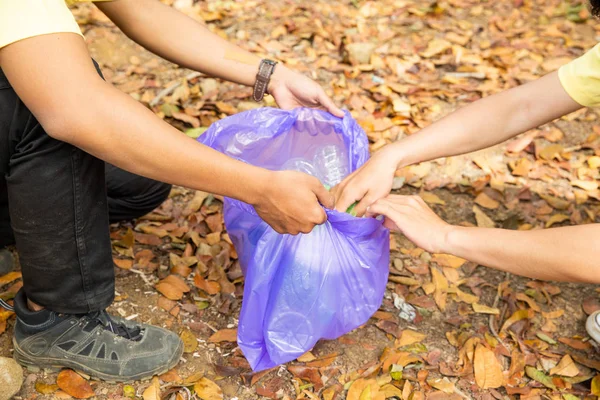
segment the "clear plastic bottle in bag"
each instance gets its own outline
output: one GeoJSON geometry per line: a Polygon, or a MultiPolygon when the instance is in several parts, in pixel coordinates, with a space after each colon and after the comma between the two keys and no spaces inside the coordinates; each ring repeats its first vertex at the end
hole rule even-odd
{"type": "Polygon", "coordinates": [[[327,145],[318,149],[314,159],[314,163],[318,177],[325,186],[333,187],[340,183],[349,173],[348,159],[343,149],[336,145],[327,145]]]}
{"type": "Polygon", "coordinates": [[[318,177],[318,174],[311,161],[303,158],[292,158],[285,162],[281,168],[282,170],[295,171],[302,172],[315,177],[318,177]]]}

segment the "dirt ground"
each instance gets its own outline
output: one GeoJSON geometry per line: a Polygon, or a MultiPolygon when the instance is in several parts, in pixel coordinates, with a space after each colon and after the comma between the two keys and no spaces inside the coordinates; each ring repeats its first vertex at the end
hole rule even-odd
{"type": "MultiPolygon", "coordinates": [[[[234,341],[210,342],[214,333],[237,327],[243,289],[238,263],[228,247],[221,222],[209,217],[221,215],[221,201],[211,197],[188,212],[195,193],[175,187],[169,200],[148,219],[111,226],[115,260],[130,260],[115,269],[117,298],[109,311],[142,322],[164,326],[176,332],[189,331],[198,342],[169,376],[160,377],[164,397],[170,387],[182,387],[182,380],[205,377],[217,383],[226,399],[289,398],[331,398],[376,399],[376,390],[395,398],[556,399],[591,398],[600,360],[584,329],[587,313],[600,308],[597,287],[589,284],[541,283],[466,262],[455,269],[444,260],[420,250],[400,235],[392,235],[390,280],[380,312],[361,327],[336,340],[319,342],[305,361],[296,361],[263,374],[253,374],[234,341]],[[233,289],[208,295],[187,278],[191,291],[178,301],[167,301],[154,285],[174,272],[173,256],[219,257],[200,250],[212,233],[217,233],[218,248],[227,256],[224,278],[233,289]],[[504,372],[504,382],[496,389],[482,389],[475,380],[473,350],[480,346],[493,351],[504,372]],[[577,362],[579,382],[554,375],[553,388],[526,373],[525,364],[547,375],[567,353],[577,362]],[[403,377],[394,380],[383,366],[392,351],[413,354],[421,360],[404,366],[403,377]],[[417,318],[411,322],[401,318],[393,296],[399,296],[416,308],[417,318]],[[491,328],[489,314],[474,311],[473,302],[499,310],[491,328]],[[504,331],[499,327],[520,310],[533,310],[504,331]],[[199,242],[173,232],[182,227],[200,232],[199,242]],[[372,393],[346,391],[360,384],[373,385],[372,393]],[[431,276],[434,269],[447,283],[443,290],[431,276]],[[406,345],[408,330],[425,335],[406,345]],[[519,355],[526,357],[522,369],[512,369],[519,355]],[[134,232],[133,242],[127,243],[129,231],[134,232]],[[478,298],[463,297],[456,290],[478,298]],[[501,338],[509,350],[502,350],[501,338]]],[[[597,25],[575,1],[535,0],[494,2],[461,0],[426,3],[406,0],[282,2],[188,1],[165,1],[197,19],[204,19],[212,30],[253,51],[278,57],[322,83],[337,103],[349,109],[365,129],[374,149],[416,131],[465,103],[533,79],[576,57],[596,42],[597,25]],[[366,63],[358,61],[364,43],[375,43],[366,63]]],[[[587,160],[600,155],[598,114],[588,109],[541,128],[517,151],[510,151],[505,144],[473,154],[425,163],[398,172],[395,185],[397,193],[422,195],[449,224],[486,225],[474,215],[474,206],[483,211],[495,226],[510,229],[529,229],[598,221],[598,187],[587,190],[572,183],[578,180],[597,182],[598,166],[587,160]],[[527,173],[515,174],[515,163],[529,163],[527,173]],[[542,150],[555,145],[556,153],[546,157],[542,150]]],[[[92,57],[100,63],[107,81],[136,98],[178,129],[190,132],[189,118],[178,118],[171,108],[174,104],[204,127],[220,118],[256,106],[249,102],[249,91],[241,86],[194,75],[154,56],[126,38],[94,8],[86,5],[73,10],[87,39],[92,57]]],[[[40,393],[35,383],[55,383],[57,374],[25,372],[24,386],[16,399],[70,398],[65,392],[40,393]]],[[[90,383],[98,399],[128,399],[125,384],[90,383]]],[[[0,356],[11,356],[13,317],[0,337],[0,356]]],[[[130,383],[140,398],[150,382],[130,383]]]]}

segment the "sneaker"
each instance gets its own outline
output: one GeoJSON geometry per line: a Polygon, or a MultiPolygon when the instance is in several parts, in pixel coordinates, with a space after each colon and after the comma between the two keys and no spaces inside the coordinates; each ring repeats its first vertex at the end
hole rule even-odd
{"type": "Polygon", "coordinates": [[[29,310],[24,292],[20,290],[14,300],[14,306],[17,317],[13,340],[15,360],[34,372],[44,369],[52,371],[57,371],[64,367],[85,373],[93,378],[111,382],[144,380],[163,373],[176,366],[183,352],[183,344],[180,338],[172,332],[155,326],[140,324],[109,315],[106,311],[77,315],[60,314],[49,310],[33,311],[29,310]]]}
{"type": "Polygon", "coordinates": [[[600,344],[600,311],[597,311],[588,316],[586,323],[586,331],[590,336],[596,343],[600,344]]]}

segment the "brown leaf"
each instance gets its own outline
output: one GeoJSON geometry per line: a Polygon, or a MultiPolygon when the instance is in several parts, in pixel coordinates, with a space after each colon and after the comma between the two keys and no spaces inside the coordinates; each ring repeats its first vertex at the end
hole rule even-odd
{"type": "Polygon", "coordinates": [[[192,125],[192,127],[196,128],[200,127],[200,120],[197,118],[181,112],[173,112],[171,116],[176,119],[187,123],[191,125],[192,125]]]}
{"type": "Polygon", "coordinates": [[[198,272],[194,277],[194,282],[195,286],[211,295],[215,295],[215,294],[219,293],[221,288],[219,282],[205,280],[198,272]]]}
{"type": "Polygon", "coordinates": [[[199,210],[205,200],[209,195],[208,193],[200,191],[196,191],[192,200],[188,202],[185,208],[182,212],[183,216],[188,216],[195,212],[199,210]]]}
{"type": "Polygon", "coordinates": [[[414,330],[407,329],[402,331],[402,333],[398,342],[398,347],[401,347],[406,346],[412,344],[421,342],[427,335],[425,334],[414,331],[414,330]]]}
{"type": "Polygon", "coordinates": [[[213,334],[208,340],[210,343],[229,342],[236,342],[237,340],[237,329],[222,329],[213,334]]]}
{"type": "Polygon", "coordinates": [[[58,387],[71,396],[80,399],[86,399],[95,396],[95,394],[89,383],[82,377],[78,374],[72,370],[68,369],[63,369],[58,375],[57,379],[57,383],[58,387]]]}
{"type": "Polygon", "coordinates": [[[430,58],[447,50],[451,48],[452,44],[446,40],[440,39],[436,39],[429,41],[429,42],[426,50],[420,53],[421,56],[425,58],[430,58]]]}
{"type": "Polygon", "coordinates": [[[186,329],[183,329],[180,334],[180,338],[182,339],[184,346],[184,353],[193,353],[198,347],[198,342],[196,337],[190,330],[186,329]]]}
{"type": "Polygon", "coordinates": [[[160,282],[155,285],[155,288],[169,300],[180,300],[183,296],[184,292],[177,287],[171,283],[167,282],[160,282]]]}
{"type": "Polygon", "coordinates": [[[121,259],[113,258],[113,261],[117,267],[121,268],[122,269],[131,269],[133,265],[133,260],[129,259],[121,259]]]}
{"type": "Polygon", "coordinates": [[[494,228],[495,226],[495,222],[483,212],[480,208],[475,205],[474,204],[472,209],[475,215],[476,220],[478,228],[479,227],[490,228],[494,228]]]}
{"type": "Polygon", "coordinates": [[[483,389],[497,388],[503,385],[503,373],[502,368],[494,353],[486,347],[480,344],[479,344],[475,350],[474,361],[474,369],[475,379],[478,386],[483,389]]]}
{"type": "Polygon", "coordinates": [[[223,393],[220,387],[215,383],[207,378],[204,377],[194,384],[194,390],[198,397],[204,400],[219,400],[223,399],[223,393]]]}
{"type": "Polygon", "coordinates": [[[176,369],[172,369],[159,376],[159,379],[167,383],[178,383],[182,382],[182,378],[179,375],[176,369]]]}
{"type": "Polygon", "coordinates": [[[517,322],[524,319],[528,319],[532,317],[533,314],[530,315],[530,310],[524,309],[520,310],[518,310],[514,312],[512,316],[506,320],[502,326],[501,331],[503,331],[507,329],[512,325],[517,322]]]}
{"type": "Polygon", "coordinates": [[[141,244],[149,245],[154,246],[158,246],[162,244],[162,240],[158,237],[154,235],[135,232],[135,241],[136,241],[141,244]]]}
{"type": "Polygon", "coordinates": [[[549,371],[550,375],[559,375],[569,377],[573,377],[578,375],[580,371],[570,356],[567,353],[560,361],[556,366],[549,371]]]}
{"type": "Polygon", "coordinates": [[[595,312],[595,311],[600,310],[600,302],[597,296],[590,296],[592,297],[587,297],[583,302],[582,307],[584,311],[587,315],[590,315],[595,312]]]}
{"type": "Polygon", "coordinates": [[[497,201],[488,196],[485,192],[481,192],[475,199],[475,203],[481,206],[482,207],[489,209],[497,209],[500,203],[497,201]]]}
{"type": "Polygon", "coordinates": [[[159,400],[161,399],[160,394],[160,383],[158,378],[154,377],[151,382],[150,386],[144,390],[142,394],[143,400],[159,400]]]}
{"type": "Polygon", "coordinates": [[[323,386],[322,382],[321,377],[317,368],[313,368],[302,366],[288,366],[287,368],[290,373],[295,377],[309,382],[313,384],[316,391],[320,390],[323,386]]]}
{"type": "Polygon", "coordinates": [[[458,268],[462,266],[466,261],[466,260],[456,256],[448,254],[433,254],[431,260],[432,261],[443,267],[458,268]]]}
{"type": "Polygon", "coordinates": [[[431,204],[435,204],[444,205],[447,203],[441,199],[436,195],[430,192],[424,192],[426,191],[419,193],[419,195],[426,203],[431,204]]]}
{"type": "Polygon", "coordinates": [[[592,347],[590,343],[589,342],[585,342],[581,340],[572,338],[559,338],[558,341],[568,346],[578,350],[587,350],[591,348],[592,347]]]}
{"type": "Polygon", "coordinates": [[[314,360],[317,358],[309,351],[297,358],[297,361],[302,362],[309,362],[314,360]]]}

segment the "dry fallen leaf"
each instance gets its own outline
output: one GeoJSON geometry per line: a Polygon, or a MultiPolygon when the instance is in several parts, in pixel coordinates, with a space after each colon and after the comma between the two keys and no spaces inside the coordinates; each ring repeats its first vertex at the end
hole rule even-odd
{"type": "Polygon", "coordinates": [[[196,394],[200,399],[205,400],[219,400],[223,399],[223,394],[222,390],[216,383],[204,377],[194,384],[194,390],[196,394]]]}
{"type": "Polygon", "coordinates": [[[489,209],[497,209],[500,203],[497,201],[488,196],[485,192],[481,192],[475,199],[475,203],[481,206],[482,207],[489,209]]]}
{"type": "Polygon", "coordinates": [[[198,346],[198,342],[196,336],[188,329],[183,329],[180,334],[180,338],[182,339],[184,346],[184,353],[192,353],[196,350],[198,346]]]}
{"type": "Polygon", "coordinates": [[[21,272],[16,272],[12,271],[14,272],[9,272],[9,273],[0,277],[0,286],[4,285],[13,281],[19,278],[22,276],[21,272]]]}
{"type": "Polygon", "coordinates": [[[575,364],[571,357],[567,353],[560,361],[556,366],[549,371],[550,375],[559,375],[569,377],[573,377],[579,375],[579,368],[575,364]]]}
{"type": "Polygon", "coordinates": [[[144,390],[142,394],[143,400],[161,400],[160,393],[160,383],[158,378],[154,377],[151,382],[150,386],[144,390]]]}
{"type": "Polygon", "coordinates": [[[465,264],[466,260],[462,258],[453,255],[447,254],[433,254],[431,261],[434,262],[443,267],[458,268],[465,264]]]}
{"type": "Polygon", "coordinates": [[[51,394],[55,392],[60,388],[57,384],[48,384],[38,381],[35,384],[35,388],[38,393],[45,394],[51,394]]]}
{"type": "Polygon", "coordinates": [[[503,385],[503,373],[501,365],[493,352],[481,344],[479,344],[476,348],[474,356],[474,369],[475,379],[478,386],[483,389],[497,388],[503,385]]]}
{"type": "Polygon", "coordinates": [[[210,343],[229,342],[236,342],[237,340],[237,329],[222,329],[213,334],[208,340],[210,343]]]}
{"type": "Polygon", "coordinates": [[[80,399],[86,399],[95,396],[95,394],[88,381],[87,381],[81,376],[72,370],[68,369],[63,369],[58,375],[56,382],[59,388],[71,396],[80,399]]]}
{"type": "Polygon", "coordinates": [[[477,224],[478,227],[489,228],[494,228],[495,226],[495,222],[483,212],[480,208],[475,205],[473,207],[473,212],[474,212],[477,224]]]}
{"type": "Polygon", "coordinates": [[[433,193],[429,192],[422,192],[418,194],[426,203],[431,204],[435,204],[444,205],[447,203],[446,202],[433,193]]]}
{"type": "Polygon", "coordinates": [[[496,315],[500,314],[500,310],[494,307],[489,307],[483,304],[474,303],[473,305],[472,303],[473,309],[474,312],[481,314],[492,314],[496,315]]]}
{"type": "Polygon", "coordinates": [[[421,333],[420,333],[410,329],[407,329],[402,331],[402,333],[398,342],[398,347],[401,347],[420,342],[428,335],[421,333]]]}

